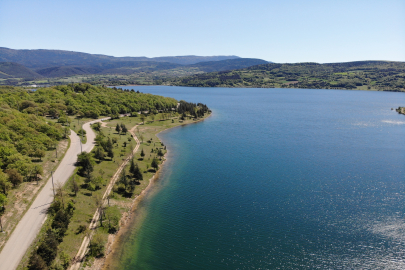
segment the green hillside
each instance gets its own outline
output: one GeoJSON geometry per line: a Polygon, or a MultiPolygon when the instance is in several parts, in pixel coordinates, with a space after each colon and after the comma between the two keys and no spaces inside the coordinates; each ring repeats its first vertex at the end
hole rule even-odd
{"type": "Polygon", "coordinates": [[[201,62],[196,64],[186,66],[186,67],[191,68],[197,68],[201,71],[206,72],[210,72],[221,71],[239,69],[262,64],[267,64],[268,62],[264,60],[260,59],[246,58],[240,58],[236,59],[230,59],[218,61],[201,62]]]}
{"type": "Polygon", "coordinates": [[[62,124],[68,123],[68,116],[95,118],[102,116],[110,116],[117,119],[119,114],[146,111],[154,113],[159,110],[168,111],[177,107],[177,100],[171,98],[113,88],[97,87],[86,84],[67,85],[48,88],[41,88],[33,92],[19,88],[8,86],[0,86],[0,194],[6,194],[11,185],[6,184],[4,174],[13,169],[21,176],[23,181],[32,181],[36,176],[33,169],[39,166],[35,164],[44,155],[46,150],[54,149],[57,142],[62,139],[66,131],[62,124]],[[58,124],[45,117],[58,118],[58,124]]]}
{"type": "Polygon", "coordinates": [[[17,63],[5,62],[0,62],[0,78],[26,78],[31,79],[40,78],[43,77],[39,74],[22,65],[17,63]]]}
{"type": "Polygon", "coordinates": [[[405,91],[405,62],[373,61],[357,61],[359,62],[335,63],[322,64],[314,63],[280,64],[274,63],[259,65],[237,70],[222,72],[216,72],[201,74],[180,78],[171,78],[163,80],[162,84],[169,85],[203,87],[233,87],[296,88],[329,89],[348,89],[371,90],[398,91],[405,91]]]}
{"type": "Polygon", "coordinates": [[[37,50],[16,50],[8,48],[0,47],[0,62],[15,62],[30,68],[44,68],[62,66],[92,66],[100,64],[131,61],[141,61],[166,62],[183,65],[188,65],[206,61],[216,61],[228,59],[240,58],[236,56],[194,56],[196,55],[182,56],[154,57],[155,58],[141,57],[116,57],[98,54],[92,54],[79,52],[59,50],[47,50],[43,49],[37,50]]]}

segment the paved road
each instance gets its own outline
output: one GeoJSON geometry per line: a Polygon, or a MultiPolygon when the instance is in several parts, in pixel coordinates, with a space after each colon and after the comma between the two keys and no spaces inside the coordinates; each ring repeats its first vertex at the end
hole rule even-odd
{"type": "MultiPolygon", "coordinates": [[[[35,238],[46,219],[46,211],[53,199],[52,181],[50,177],[47,182],[30,207],[18,224],[0,254],[0,270],[12,270],[16,269],[20,261],[35,238]]],[[[70,136],[71,144],[63,159],[54,174],[54,185],[58,182],[64,184],[72,174],[75,168],[74,165],[77,159],[77,155],[81,152],[80,140],[76,133],[72,131],[70,136]]],[[[90,128],[90,124],[102,120],[100,119],[84,124],[83,127],[87,134],[87,143],[82,145],[83,151],[90,152],[94,146],[95,132],[90,128]]]]}

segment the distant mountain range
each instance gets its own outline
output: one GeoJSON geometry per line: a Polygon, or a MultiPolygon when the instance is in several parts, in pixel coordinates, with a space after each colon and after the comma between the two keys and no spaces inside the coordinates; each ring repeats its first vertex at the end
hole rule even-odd
{"type": "Polygon", "coordinates": [[[0,47],[0,62],[15,62],[34,69],[61,66],[90,66],[114,62],[144,61],[161,62],[166,62],[184,65],[194,64],[200,62],[213,61],[217,61],[229,59],[236,59],[241,57],[235,56],[179,56],[157,57],[152,58],[144,57],[119,57],[70,51],[58,50],[47,50],[43,49],[35,50],[18,50],[0,47]]]}
{"type": "Polygon", "coordinates": [[[183,69],[192,70],[192,73],[230,70],[249,67],[260,64],[265,64],[270,63],[260,59],[242,58],[235,56],[174,56],[149,58],[145,57],[116,57],[104,55],[58,50],[17,50],[0,47],[0,79],[20,78],[25,80],[29,80],[43,78],[49,78],[68,77],[78,75],[92,75],[96,74],[123,75],[129,75],[142,72],[147,73],[166,70],[170,70],[178,68],[183,69]]]}

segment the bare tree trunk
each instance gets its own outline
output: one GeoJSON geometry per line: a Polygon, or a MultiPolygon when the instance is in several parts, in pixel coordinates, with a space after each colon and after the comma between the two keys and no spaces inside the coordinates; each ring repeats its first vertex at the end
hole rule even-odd
{"type": "Polygon", "coordinates": [[[102,212],[102,208],[99,209],[100,215],[100,224],[101,228],[103,226],[102,223],[102,219],[103,221],[102,217],[103,213],[102,212]]]}

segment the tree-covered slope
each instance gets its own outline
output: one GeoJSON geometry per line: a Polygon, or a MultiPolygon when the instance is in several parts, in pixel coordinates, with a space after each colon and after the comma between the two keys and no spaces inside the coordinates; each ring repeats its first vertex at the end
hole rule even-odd
{"type": "Polygon", "coordinates": [[[60,50],[47,50],[43,49],[39,50],[17,50],[1,47],[0,48],[0,62],[15,62],[23,65],[29,68],[43,68],[63,66],[92,66],[104,63],[122,62],[129,61],[143,61],[166,62],[183,65],[187,65],[205,61],[215,61],[239,58],[236,56],[197,56],[193,55],[187,56],[179,56],[157,57],[152,58],[144,57],[116,57],[104,55],[60,50]]]}
{"type": "Polygon", "coordinates": [[[64,77],[74,76],[77,75],[92,74],[97,73],[101,71],[102,70],[97,68],[91,67],[85,67],[65,66],[61,66],[57,67],[53,67],[37,70],[37,73],[47,78],[64,77]]]}
{"type": "Polygon", "coordinates": [[[230,59],[218,61],[201,62],[196,64],[186,66],[188,67],[197,68],[201,71],[208,72],[222,71],[238,69],[244,68],[256,65],[265,64],[269,63],[268,62],[264,60],[260,59],[246,58],[239,58],[235,59],[230,59]]]}
{"type": "Polygon", "coordinates": [[[10,189],[17,186],[24,181],[38,180],[43,171],[39,161],[46,155],[46,151],[55,149],[59,140],[68,135],[68,128],[62,125],[68,125],[70,121],[67,116],[97,118],[102,115],[118,119],[119,113],[132,113],[137,116],[139,111],[147,111],[152,114],[161,111],[165,113],[177,110],[178,101],[171,98],[113,88],[98,87],[87,84],[73,84],[39,89],[34,91],[8,86],[0,86],[0,200],[0,220],[4,210],[4,200],[10,189]]]}
{"type": "Polygon", "coordinates": [[[161,84],[184,86],[207,87],[265,87],[270,88],[274,87],[297,88],[332,89],[351,89],[374,90],[397,91],[405,91],[405,62],[373,61],[359,61],[356,62],[320,64],[316,63],[280,64],[273,63],[254,66],[242,69],[230,71],[201,74],[180,78],[165,79],[161,84]]]}
{"type": "Polygon", "coordinates": [[[9,62],[0,62],[0,78],[26,78],[30,79],[41,78],[43,77],[41,75],[22,65],[17,63],[9,62]]]}

